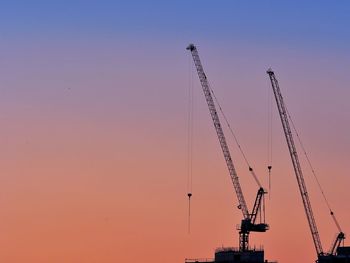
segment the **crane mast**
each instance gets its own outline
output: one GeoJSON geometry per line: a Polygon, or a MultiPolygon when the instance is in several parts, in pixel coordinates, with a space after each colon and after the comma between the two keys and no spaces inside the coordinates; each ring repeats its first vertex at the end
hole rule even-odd
{"type": "Polygon", "coordinates": [[[288,147],[289,151],[292,161],[299,188],[303,203],[309,226],[312,236],[315,248],[318,256],[324,255],[319,235],[313,213],[309,197],[304,179],[297,152],[294,142],[292,132],[289,124],[287,112],[279,86],[278,82],[272,69],[266,70],[270,78],[280,117],[282,124],[288,147]]]}
{"type": "Polygon", "coordinates": [[[187,48],[191,53],[199,78],[208,106],[209,110],[220,144],[226,163],[238,200],[238,208],[243,212],[243,219],[241,223],[240,232],[240,250],[245,251],[249,249],[249,232],[264,232],[268,229],[268,225],[264,223],[255,224],[258,212],[261,208],[263,198],[266,193],[261,186],[258,191],[252,213],[249,213],[246,203],[232,159],[220,121],[211,92],[210,86],[203,68],[196,46],[191,43],[187,48]]]}

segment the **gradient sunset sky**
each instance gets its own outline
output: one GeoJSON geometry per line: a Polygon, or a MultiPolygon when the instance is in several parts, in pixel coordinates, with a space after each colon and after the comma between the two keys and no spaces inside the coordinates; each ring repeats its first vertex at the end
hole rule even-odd
{"type": "MultiPolygon", "coordinates": [[[[270,66],[274,69],[286,102],[328,198],[345,233],[350,233],[350,193],[349,189],[350,123],[350,3],[346,1],[208,1],[77,1],[0,1],[0,150],[0,263],[113,263],[117,262],[182,263],[185,258],[211,258],[216,247],[238,245],[238,235],[235,229],[242,217],[228,173],[197,76],[194,80],[194,117],[193,187],[191,235],[187,233],[187,115],[190,57],[186,47],[190,42],[197,45],[208,78],[239,140],[261,181],[267,185],[267,138],[268,98],[271,88],[266,71],[270,66]]],[[[271,199],[267,202],[267,219],[271,229],[265,234],[251,234],[251,245],[264,246],[267,258],[284,263],[313,262],[316,256],[275,104],[273,104],[273,162],[271,199]]],[[[305,160],[300,152],[307,184],[324,249],[327,251],[337,231],[305,160]]],[[[233,140],[226,131],[234,160],[248,205],[251,210],[257,189],[233,140]]]]}

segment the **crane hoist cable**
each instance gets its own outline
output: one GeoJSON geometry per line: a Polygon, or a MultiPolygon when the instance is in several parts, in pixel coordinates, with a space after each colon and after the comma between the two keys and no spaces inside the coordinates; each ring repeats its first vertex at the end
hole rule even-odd
{"type": "Polygon", "coordinates": [[[191,59],[191,56],[189,56],[188,63],[188,96],[187,129],[187,186],[188,208],[188,235],[191,231],[191,202],[192,192],[193,170],[193,152],[194,118],[194,97],[193,92],[194,88],[193,75],[193,67],[191,59]]]}
{"type": "Polygon", "coordinates": [[[271,197],[271,182],[272,158],[272,133],[273,109],[272,111],[273,105],[273,97],[271,89],[268,89],[267,100],[267,148],[267,160],[268,176],[269,200],[271,197]]]}

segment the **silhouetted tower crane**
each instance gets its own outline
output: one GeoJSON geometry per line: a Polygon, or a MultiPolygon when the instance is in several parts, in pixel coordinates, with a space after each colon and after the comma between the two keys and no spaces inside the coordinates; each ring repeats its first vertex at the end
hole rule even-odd
{"type": "Polygon", "coordinates": [[[329,252],[325,253],[323,250],[318,230],[316,224],[307,190],[299,160],[288,118],[288,113],[280,90],[278,82],[274,73],[272,69],[268,69],[267,74],[269,75],[277,105],[288,147],[291,158],[303,203],[309,226],[318,258],[318,262],[344,262],[336,258],[338,257],[336,255],[337,250],[341,243],[345,238],[345,236],[341,229],[339,224],[336,219],[332,211],[331,210],[331,215],[339,231],[339,232],[329,252]]]}
{"type": "Polygon", "coordinates": [[[239,235],[239,245],[240,251],[245,251],[249,250],[249,232],[265,232],[270,227],[264,222],[256,223],[258,214],[262,207],[264,195],[267,193],[263,188],[257,178],[252,168],[250,166],[249,169],[259,186],[253,209],[250,214],[239,182],[239,180],[231,156],[224,134],[214,102],[211,89],[205,73],[202,66],[196,46],[191,43],[187,48],[191,53],[201,84],[209,109],[218,138],[229,172],[238,200],[238,208],[243,212],[243,219],[241,223],[239,235]]]}

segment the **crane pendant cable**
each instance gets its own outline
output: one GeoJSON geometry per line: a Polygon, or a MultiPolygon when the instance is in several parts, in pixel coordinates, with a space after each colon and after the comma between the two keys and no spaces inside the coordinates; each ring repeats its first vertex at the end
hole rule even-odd
{"type": "Polygon", "coordinates": [[[211,86],[209,82],[210,91],[213,96],[213,97],[226,124],[230,132],[233,137],[236,144],[242,156],[246,163],[251,174],[259,187],[262,188],[262,186],[252,167],[249,162],[237,138],[237,137],[233,131],[229,122],[214,92],[211,87],[211,86]]]}
{"type": "Polygon", "coordinates": [[[319,189],[328,208],[331,216],[335,224],[339,231],[340,232],[342,232],[340,225],[334,214],[333,210],[332,210],[329,202],[321,185],[317,175],[315,171],[308,155],[305,148],[300,136],[289,113],[287,106],[286,105],[286,110],[287,116],[290,121],[292,125],[291,125],[296,135],[300,146],[305,156],[310,169],[316,182],[319,189]]]}

